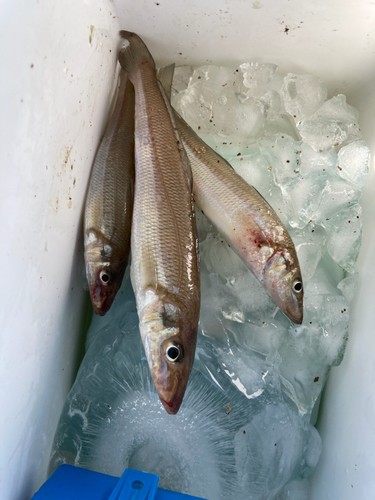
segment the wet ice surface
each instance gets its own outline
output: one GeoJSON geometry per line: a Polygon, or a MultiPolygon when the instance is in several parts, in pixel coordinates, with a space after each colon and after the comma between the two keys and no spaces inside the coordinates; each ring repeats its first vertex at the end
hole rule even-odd
{"type": "Polygon", "coordinates": [[[52,452],[51,470],[64,462],[119,476],[126,467],[137,468],[160,475],[160,486],[211,500],[308,500],[308,478],[316,466],[321,448],[320,438],[314,426],[320,395],[331,366],[341,363],[348,339],[349,302],[353,297],[357,281],[354,268],[361,242],[361,191],[369,166],[369,150],[360,135],[357,113],[341,94],[326,101],[327,91],[322,80],[313,76],[279,75],[275,64],[246,64],[236,68],[205,66],[194,70],[190,66],[176,68],[172,104],[203,139],[225,157],[245,180],[254,185],[273,207],[289,231],[297,249],[305,288],[304,321],[300,326],[293,325],[277,308],[266,292],[203,214],[197,210],[197,223],[200,243],[202,302],[196,358],[183,404],[177,416],[167,416],[155,392],[141,343],[133,293],[127,277],[110,311],[104,318],[93,317],[87,340],[88,351],[63,409],[52,452]]]}

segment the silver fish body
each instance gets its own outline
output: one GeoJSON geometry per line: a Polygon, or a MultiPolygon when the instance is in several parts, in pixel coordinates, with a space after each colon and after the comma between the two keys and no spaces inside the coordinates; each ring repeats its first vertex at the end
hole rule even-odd
{"type": "Polygon", "coordinates": [[[191,170],[173,121],[171,107],[157,79],[154,62],[148,50],[140,38],[133,33],[121,31],[120,35],[130,43],[119,51],[119,59],[122,67],[128,74],[135,87],[135,141],[136,173],[131,245],[132,249],[131,278],[136,297],[142,339],[151,373],[161,401],[168,413],[175,414],[180,407],[193,363],[196,344],[200,302],[200,290],[198,260],[198,252],[192,191],[191,170]]]}
{"type": "Polygon", "coordinates": [[[134,107],[135,103],[134,88],[124,72],[120,74],[120,86],[114,111],[94,161],[86,200],[84,218],[84,238],[86,273],[91,299],[95,314],[104,315],[110,308],[121,284],[127,263],[130,247],[131,226],[134,182],[134,107]]]}
{"type": "MultiPolygon", "coordinates": [[[[231,247],[241,258],[268,292],[276,304],[294,323],[301,324],[303,319],[303,287],[300,267],[294,245],[287,230],[273,209],[257,190],[236,173],[229,163],[208,146],[178,114],[174,112],[179,133],[191,165],[193,176],[193,188],[195,203],[218,229],[231,247]]],[[[173,74],[173,65],[159,70],[158,77],[169,94],[173,74]]]]}

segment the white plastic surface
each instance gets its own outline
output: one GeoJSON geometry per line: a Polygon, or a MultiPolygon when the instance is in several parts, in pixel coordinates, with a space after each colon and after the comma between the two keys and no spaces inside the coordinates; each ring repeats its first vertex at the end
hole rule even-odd
{"type": "MultiPolygon", "coordinates": [[[[321,77],[329,87],[330,95],[344,93],[359,112],[363,135],[374,155],[375,149],[375,2],[365,1],[314,0],[305,3],[298,0],[201,0],[197,2],[182,0],[80,0],[48,1],[4,0],[0,9],[0,38],[1,56],[0,107],[2,115],[0,136],[1,152],[0,208],[2,283],[0,290],[0,498],[4,500],[29,499],[44,480],[51,442],[62,405],[77,368],[80,326],[85,312],[81,282],[82,253],[81,222],[84,197],[93,157],[106,120],[114,85],[117,33],[119,27],[140,33],[160,64],[174,61],[178,64],[237,63],[251,60],[277,63],[283,72],[311,73],[321,77]]],[[[319,426],[323,441],[322,457],[312,480],[312,500],[373,500],[375,496],[375,313],[374,300],[375,266],[375,233],[374,228],[375,172],[372,164],[363,199],[363,245],[357,268],[360,273],[358,292],[353,302],[350,341],[342,366],[332,370],[324,396],[319,426]]]]}
{"type": "Polygon", "coordinates": [[[0,184],[1,230],[0,260],[3,270],[3,284],[0,288],[0,500],[29,499],[45,478],[51,443],[63,402],[75,376],[79,354],[80,330],[84,309],[82,282],[82,208],[91,164],[105,122],[113,88],[118,25],[110,13],[110,3],[105,1],[82,2],[78,1],[46,2],[12,1],[2,2],[0,18],[1,75],[0,92],[1,123],[0,127],[1,175],[0,184]]]}

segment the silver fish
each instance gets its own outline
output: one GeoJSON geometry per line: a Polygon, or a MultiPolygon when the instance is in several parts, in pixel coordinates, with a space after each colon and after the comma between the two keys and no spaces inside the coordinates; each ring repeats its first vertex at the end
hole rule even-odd
{"type": "Polygon", "coordinates": [[[127,73],[135,88],[135,141],[136,173],[131,245],[132,249],[131,278],[136,297],[142,339],[153,380],[161,401],[168,413],[175,414],[181,405],[194,359],[200,306],[200,291],[197,242],[190,166],[178,135],[169,102],[157,80],[154,61],[143,41],[134,33],[121,31],[120,36],[129,42],[120,50],[119,60],[122,67],[127,73]]]}
{"type": "Polygon", "coordinates": [[[134,88],[124,72],[121,72],[119,90],[115,108],[107,129],[97,153],[93,166],[85,205],[84,224],[84,239],[86,272],[93,309],[96,314],[103,315],[110,309],[122,281],[129,256],[134,182],[134,111],[135,101],[134,88]]]}
{"type": "MultiPolygon", "coordinates": [[[[276,213],[260,193],[235,172],[229,163],[208,146],[181,117],[175,110],[175,119],[181,139],[191,164],[193,176],[193,188],[195,203],[215,226],[268,292],[278,307],[296,324],[301,324],[303,320],[303,286],[300,268],[295,248],[288,232],[276,213]]],[[[174,64],[158,71],[158,77],[169,97],[173,78],[174,64]]]]}

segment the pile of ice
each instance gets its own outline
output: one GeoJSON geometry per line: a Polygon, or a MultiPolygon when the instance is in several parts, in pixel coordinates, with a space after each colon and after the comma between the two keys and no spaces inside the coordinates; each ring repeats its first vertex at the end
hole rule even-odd
{"type": "Polygon", "coordinates": [[[320,437],[314,426],[321,392],[331,366],[341,362],[348,339],[349,303],[354,294],[357,278],[354,268],[361,242],[361,191],[369,166],[369,150],[361,139],[357,113],[341,94],[327,101],[327,90],[319,77],[288,75],[283,79],[273,64],[244,64],[232,69],[212,66],[176,68],[172,104],[205,141],[226,157],[242,177],[257,188],[278,213],[294,240],[301,265],[305,291],[303,325],[296,327],[276,307],[265,291],[206,218],[197,210],[201,260],[202,305],[196,358],[183,404],[177,416],[167,416],[155,392],[140,340],[134,297],[128,276],[109,313],[104,318],[94,317],[88,335],[88,350],[64,407],[55,438],[51,461],[51,471],[64,462],[119,476],[126,466],[160,474],[160,486],[211,500],[229,499],[244,500],[308,500],[308,477],[315,468],[321,449],[320,437]]]}

